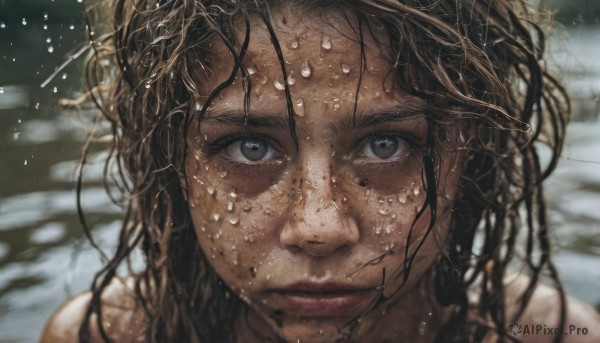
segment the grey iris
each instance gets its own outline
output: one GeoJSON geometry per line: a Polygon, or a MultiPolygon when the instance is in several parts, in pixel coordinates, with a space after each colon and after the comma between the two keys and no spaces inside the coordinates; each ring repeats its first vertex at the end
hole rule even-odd
{"type": "Polygon", "coordinates": [[[391,136],[377,136],[370,139],[370,147],[373,153],[378,157],[382,159],[386,159],[394,155],[398,149],[398,142],[396,138],[391,136]]]}
{"type": "Polygon", "coordinates": [[[242,141],[240,147],[241,152],[244,157],[251,161],[257,161],[265,157],[268,151],[268,145],[264,140],[251,138],[252,139],[247,139],[242,141]]]}

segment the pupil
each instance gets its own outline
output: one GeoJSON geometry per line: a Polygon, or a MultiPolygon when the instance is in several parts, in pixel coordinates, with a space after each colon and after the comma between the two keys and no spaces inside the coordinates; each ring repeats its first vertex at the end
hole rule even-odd
{"type": "Polygon", "coordinates": [[[262,140],[258,139],[250,139],[242,141],[240,149],[242,154],[245,158],[251,161],[257,161],[265,157],[267,153],[268,149],[266,142],[262,140]]]}
{"type": "Polygon", "coordinates": [[[376,156],[382,159],[386,159],[394,155],[398,148],[398,142],[394,137],[384,136],[382,137],[376,137],[371,141],[370,146],[371,144],[371,149],[376,156]]]}

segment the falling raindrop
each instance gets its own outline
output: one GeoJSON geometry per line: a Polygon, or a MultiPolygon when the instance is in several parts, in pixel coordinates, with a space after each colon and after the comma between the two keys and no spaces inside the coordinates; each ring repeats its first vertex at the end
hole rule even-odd
{"type": "Polygon", "coordinates": [[[51,37],[47,37],[46,39],[46,43],[50,43],[52,41],[51,37]]]}
{"type": "Polygon", "coordinates": [[[27,159],[24,160],[24,165],[26,166],[28,163],[27,159]]]}
{"type": "Polygon", "coordinates": [[[350,73],[351,69],[347,64],[342,64],[341,66],[342,72],[343,74],[348,75],[350,73]]]}
{"type": "Polygon", "coordinates": [[[326,50],[330,50],[332,47],[331,39],[327,36],[323,36],[322,41],[322,45],[321,43],[322,48],[326,50]]]}
{"type": "Polygon", "coordinates": [[[53,93],[57,93],[58,90],[57,87],[54,87],[53,89],[53,93]]]}
{"type": "Polygon", "coordinates": [[[54,51],[54,47],[51,45],[47,47],[49,48],[47,49],[49,53],[53,53],[54,51]]]}
{"type": "Polygon", "coordinates": [[[308,61],[304,61],[301,66],[301,75],[306,78],[310,77],[311,75],[311,69],[309,64],[308,61]]]}
{"type": "Polygon", "coordinates": [[[64,74],[63,72],[62,77],[63,80],[67,78],[67,74],[65,72],[64,74]]]}
{"type": "Polygon", "coordinates": [[[25,18],[23,18],[22,21],[22,25],[27,25],[27,22],[25,18]]]}
{"type": "Polygon", "coordinates": [[[285,86],[281,80],[275,79],[273,83],[274,87],[278,90],[280,90],[280,91],[285,89],[285,86]]]}
{"type": "Polygon", "coordinates": [[[0,94],[4,94],[4,87],[0,87],[0,94]]]}
{"type": "Polygon", "coordinates": [[[300,98],[295,101],[296,108],[294,109],[297,111],[295,111],[298,116],[303,117],[305,114],[304,106],[304,102],[302,98],[300,98]]]}
{"type": "Polygon", "coordinates": [[[49,15],[47,14],[49,13],[44,12],[43,14],[43,18],[44,20],[48,20],[49,15]]]}
{"type": "Polygon", "coordinates": [[[4,29],[6,26],[7,25],[3,22],[0,22],[0,28],[4,29]]]}
{"type": "Polygon", "coordinates": [[[70,25],[69,28],[70,30],[74,30],[75,26],[74,25],[70,25]]]}
{"type": "Polygon", "coordinates": [[[43,27],[44,30],[47,30],[48,29],[48,25],[44,24],[43,27]]]}

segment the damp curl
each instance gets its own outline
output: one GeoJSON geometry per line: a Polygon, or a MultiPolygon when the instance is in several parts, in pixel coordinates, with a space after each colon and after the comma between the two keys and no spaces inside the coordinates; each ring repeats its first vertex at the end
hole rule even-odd
{"type": "MultiPolygon", "coordinates": [[[[427,101],[429,130],[423,161],[423,177],[427,195],[419,215],[432,214],[426,235],[432,234],[436,213],[437,185],[444,176],[439,174],[440,150],[464,144],[465,163],[459,182],[459,196],[454,202],[448,238],[442,243],[444,251],[434,264],[434,291],[437,304],[452,309],[450,318],[437,333],[437,341],[479,341],[492,331],[500,340],[512,339],[505,332],[507,322],[516,318],[506,318],[504,276],[521,248],[522,273],[530,275],[530,283],[522,295],[517,317],[523,312],[540,278],[546,274],[560,293],[562,322],[565,317],[565,294],[551,257],[550,233],[542,183],[553,170],[560,155],[570,110],[569,99],[562,85],[547,71],[544,59],[545,37],[539,12],[522,0],[441,0],[266,1],[116,0],[88,3],[89,28],[104,18],[111,18],[110,24],[94,28],[106,34],[90,36],[92,51],[86,65],[87,96],[101,111],[100,121],[109,123],[111,140],[105,170],[107,189],[117,187],[121,195],[114,200],[126,209],[117,248],[93,281],[91,301],[78,337],[83,343],[90,339],[90,321],[96,320],[103,340],[110,341],[102,325],[102,293],[138,247],[144,254],[145,268],[134,276],[135,297],[147,318],[145,337],[147,342],[212,341],[231,342],[237,340],[231,329],[237,320],[244,320],[248,307],[217,276],[198,245],[180,180],[185,176],[184,160],[189,147],[185,137],[195,118],[202,117],[213,99],[240,75],[246,91],[244,109],[249,110],[252,82],[241,62],[248,49],[251,15],[262,20],[268,29],[284,76],[285,60],[273,29],[273,11],[279,6],[299,7],[316,16],[322,8],[342,11],[356,31],[356,40],[362,44],[364,35],[386,38],[376,40],[394,67],[388,74],[395,87],[427,101]],[[200,102],[198,67],[210,69],[211,41],[220,39],[231,52],[235,63],[229,77],[200,102]],[[551,152],[549,161],[543,166],[537,150],[544,145],[551,152]],[[441,128],[450,122],[458,129],[453,135],[441,128]],[[245,36],[235,35],[234,25],[242,25],[245,36]],[[478,290],[475,304],[468,300],[472,289],[478,290]],[[483,320],[473,320],[468,313],[474,313],[483,320]],[[110,13],[97,10],[109,6],[110,13]]],[[[406,261],[395,273],[406,280],[418,249],[402,251],[406,261]]],[[[296,140],[292,100],[287,84],[285,88],[291,137],[296,140]]],[[[97,134],[91,133],[86,144],[81,172],[89,147],[97,143],[97,134]]],[[[81,221],[88,236],[90,230],[79,205],[81,221]]]]}

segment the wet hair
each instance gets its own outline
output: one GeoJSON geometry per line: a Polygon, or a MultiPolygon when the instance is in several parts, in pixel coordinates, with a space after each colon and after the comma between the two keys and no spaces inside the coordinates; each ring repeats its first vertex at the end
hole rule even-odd
{"type": "MultiPolygon", "coordinates": [[[[193,119],[203,116],[208,106],[201,106],[197,68],[210,67],[212,40],[222,41],[231,52],[235,63],[227,79],[207,96],[206,105],[241,74],[248,110],[252,85],[248,71],[241,63],[248,49],[251,17],[266,24],[284,76],[285,62],[278,38],[274,35],[275,10],[282,6],[297,7],[316,16],[321,8],[341,11],[355,30],[362,52],[361,74],[364,70],[364,36],[372,37],[393,66],[388,75],[399,89],[427,101],[428,141],[422,160],[426,200],[417,216],[432,215],[426,235],[434,231],[440,175],[440,150],[460,148],[464,157],[456,200],[452,199],[450,231],[439,257],[432,267],[435,301],[452,313],[437,334],[437,341],[479,341],[491,331],[501,340],[515,339],[507,335],[506,288],[503,281],[510,263],[519,255],[523,273],[530,275],[530,283],[520,298],[520,317],[541,277],[547,275],[560,293],[562,322],[565,317],[565,296],[551,256],[550,233],[542,183],[554,168],[560,155],[570,106],[565,90],[547,69],[544,58],[545,38],[540,12],[522,0],[372,0],[330,1],[152,0],[110,0],[87,6],[92,10],[111,8],[110,24],[95,28],[107,34],[90,36],[92,50],[86,66],[88,97],[100,108],[102,120],[109,123],[111,139],[104,177],[109,187],[117,186],[124,197],[115,200],[126,209],[116,251],[93,281],[91,301],[79,333],[81,342],[89,340],[91,319],[102,323],[101,294],[138,247],[144,254],[145,268],[135,275],[135,296],[147,318],[146,337],[147,342],[212,341],[235,341],[234,323],[245,318],[248,308],[218,276],[199,247],[180,179],[185,178],[184,162],[189,148],[186,136],[193,119]],[[548,163],[540,163],[539,149],[549,150],[548,163]],[[239,36],[234,33],[234,25],[242,25],[246,34],[239,36]],[[449,133],[448,123],[457,130],[449,133]],[[469,300],[473,292],[478,299],[469,300]]],[[[404,251],[405,260],[398,277],[407,278],[418,248],[404,251]]],[[[291,136],[296,140],[291,92],[285,85],[291,136]]],[[[95,144],[98,134],[90,134],[86,148],[95,144]]],[[[101,325],[97,325],[104,340],[111,341],[101,325]]],[[[80,207],[83,229],[90,232],[80,207]]]]}

